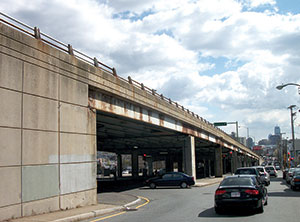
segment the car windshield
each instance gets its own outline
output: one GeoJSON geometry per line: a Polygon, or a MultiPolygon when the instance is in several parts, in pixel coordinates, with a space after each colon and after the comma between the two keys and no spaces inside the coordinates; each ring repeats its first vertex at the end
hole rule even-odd
{"type": "Polygon", "coordinates": [[[230,186],[237,185],[241,186],[242,185],[249,186],[253,186],[254,184],[253,178],[252,180],[251,177],[234,177],[232,178],[227,178],[222,181],[220,185],[221,186],[230,186]]]}

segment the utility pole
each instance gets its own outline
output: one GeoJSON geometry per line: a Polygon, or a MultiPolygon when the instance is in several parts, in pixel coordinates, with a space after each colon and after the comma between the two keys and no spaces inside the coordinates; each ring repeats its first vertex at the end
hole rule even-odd
{"type": "Polygon", "coordinates": [[[294,157],[294,162],[295,166],[294,167],[298,166],[297,165],[297,160],[295,146],[294,130],[294,117],[296,114],[296,112],[293,112],[293,108],[297,107],[295,106],[297,105],[291,105],[287,108],[290,109],[291,116],[291,120],[292,136],[292,145],[294,157]]]}

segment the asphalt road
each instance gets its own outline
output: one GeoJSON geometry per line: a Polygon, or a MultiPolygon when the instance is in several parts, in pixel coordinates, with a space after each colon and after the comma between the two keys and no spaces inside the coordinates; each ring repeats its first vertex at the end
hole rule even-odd
{"type": "Polygon", "coordinates": [[[102,220],[95,218],[92,221],[125,222],[178,222],[184,222],[207,221],[213,222],[218,221],[239,221],[256,222],[260,221],[269,222],[285,221],[290,222],[300,222],[300,191],[292,191],[283,181],[280,173],[279,178],[271,178],[271,184],[268,188],[269,198],[268,203],[263,214],[256,214],[252,212],[228,212],[224,215],[217,215],[214,211],[214,193],[218,185],[213,185],[199,188],[195,187],[190,189],[170,188],[162,188],[154,189],[142,188],[126,191],[129,194],[148,198],[150,202],[136,211],[131,211],[102,220]]]}

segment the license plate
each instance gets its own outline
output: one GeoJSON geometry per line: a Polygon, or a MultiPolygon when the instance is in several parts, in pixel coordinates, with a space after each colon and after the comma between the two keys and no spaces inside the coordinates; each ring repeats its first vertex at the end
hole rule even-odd
{"type": "Polygon", "coordinates": [[[240,192],[231,192],[231,197],[240,197],[240,192]]]}

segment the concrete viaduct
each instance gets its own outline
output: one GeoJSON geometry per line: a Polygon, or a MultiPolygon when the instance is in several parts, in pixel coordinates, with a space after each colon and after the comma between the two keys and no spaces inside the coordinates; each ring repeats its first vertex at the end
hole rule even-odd
{"type": "Polygon", "coordinates": [[[116,70],[105,65],[73,49],[71,45],[66,45],[40,32],[38,28],[31,28],[19,22],[10,20],[1,13],[0,32],[0,174],[0,220],[22,217],[94,204],[97,202],[97,162],[96,157],[97,151],[115,152],[118,157],[118,175],[122,176],[122,167],[121,154],[128,154],[132,156],[132,176],[136,179],[139,175],[139,156],[147,154],[148,175],[153,172],[152,162],[159,159],[165,161],[167,171],[172,171],[176,162],[178,170],[197,177],[214,175],[220,177],[224,173],[234,171],[237,167],[255,165],[259,163],[259,157],[250,150],[207,121],[187,109],[130,78],[124,79],[117,75],[116,70]],[[198,170],[202,166],[202,176],[198,170]]]}

